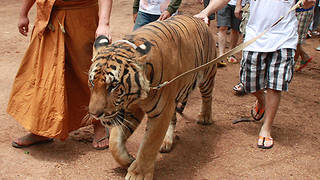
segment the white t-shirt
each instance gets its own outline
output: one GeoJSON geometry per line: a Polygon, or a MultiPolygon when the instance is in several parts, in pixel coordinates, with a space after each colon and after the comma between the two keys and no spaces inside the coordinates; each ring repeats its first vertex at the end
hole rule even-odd
{"type": "MultiPolygon", "coordinates": [[[[250,14],[246,28],[245,42],[255,37],[271,26],[273,24],[282,16],[285,16],[293,6],[295,4],[295,0],[250,0],[250,14]]],[[[297,28],[298,23],[295,15],[295,11],[293,11],[269,31],[256,41],[244,49],[245,51],[268,52],[273,52],[280,49],[285,48],[291,48],[296,49],[298,39],[297,28]]]]}
{"type": "Polygon", "coordinates": [[[150,14],[157,15],[161,15],[162,12],[165,11],[170,3],[170,0],[140,0],[139,7],[139,11],[150,14]]]}
{"type": "MultiPolygon", "coordinates": [[[[231,5],[232,5],[236,6],[237,0],[230,0],[228,4],[231,5]]],[[[244,6],[248,0],[242,0],[241,5],[244,6]]]]}
{"type": "Polygon", "coordinates": [[[231,5],[236,5],[237,0],[230,0],[228,4],[231,5]]]}

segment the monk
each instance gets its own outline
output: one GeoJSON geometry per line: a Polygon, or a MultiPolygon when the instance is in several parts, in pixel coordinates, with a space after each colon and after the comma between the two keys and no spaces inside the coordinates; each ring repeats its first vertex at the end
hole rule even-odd
{"type": "MultiPolygon", "coordinates": [[[[70,132],[84,126],[82,119],[87,115],[87,107],[89,100],[90,92],[87,85],[87,73],[91,64],[92,52],[92,46],[96,36],[103,35],[107,36],[111,40],[110,28],[109,23],[112,4],[112,0],[23,0],[23,4],[21,9],[18,27],[21,34],[27,36],[29,22],[28,13],[32,6],[36,3],[37,7],[37,14],[29,46],[22,60],[20,67],[16,76],[9,101],[7,111],[13,117],[30,133],[13,141],[12,146],[18,148],[26,147],[37,144],[51,142],[54,138],[65,140],[70,132]]],[[[108,147],[108,141],[105,128],[98,122],[93,122],[94,130],[93,147],[97,149],[104,149],[108,147]]]]}

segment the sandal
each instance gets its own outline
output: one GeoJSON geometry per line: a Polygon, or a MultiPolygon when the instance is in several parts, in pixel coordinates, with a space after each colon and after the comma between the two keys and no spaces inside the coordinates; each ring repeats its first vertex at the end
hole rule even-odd
{"type": "Polygon", "coordinates": [[[312,33],[309,29],[306,36],[308,38],[306,39],[312,38],[312,33]]]}
{"type": "Polygon", "coordinates": [[[300,64],[296,65],[295,70],[296,72],[300,71],[305,67],[306,67],[308,63],[312,60],[312,57],[309,58],[309,59],[305,61],[306,60],[302,60],[301,59],[300,64]]]}
{"type": "Polygon", "coordinates": [[[239,83],[233,87],[233,89],[235,93],[235,95],[242,96],[246,94],[243,83],[239,82],[241,83],[239,83]]]}
{"type": "Polygon", "coordinates": [[[238,60],[234,57],[236,56],[231,55],[233,56],[228,57],[227,60],[229,63],[236,64],[238,63],[238,60]]]}
{"type": "MultiPolygon", "coordinates": [[[[19,144],[18,142],[14,141],[12,141],[12,147],[17,148],[22,148],[31,147],[29,146],[44,144],[53,142],[54,140],[53,138],[50,138],[46,139],[37,141],[33,141],[33,143],[31,139],[30,142],[31,143],[25,144],[19,144]]],[[[28,137],[25,136],[27,140],[28,137]]]]}
{"type": "Polygon", "coordinates": [[[264,108],[260,109],[258,107],[258,101],[256,101],[256,102],[251,110],[251,115],[254,120],[259,121],[263,118],[265,111],[265,109],[264,108]]]}
{"type": "MultiPolygon", "coordinates": [[[[108,128],[107,127],[105,128],[106,134],[107,135],[103,137],[98,140],[94,141],[97,143],[101,142],[107,139],[109,139],[110,133],[108,128]]],[[[99,150],[103,150],[108,148],[110,146],[108,145],[101,147],[95,147],[93,146],[94,149],[99,150]]]]}
{"type": "Polygon", "coordinates": [[[217,63],[217,67],[226,67],[227,65],[223,60],[217,63]]]}
{"type": "Polygon", "coordinates": [[[273,147],[273,138],[269,137],[267,137],[259,136],[258,141],[257,147],[260,148],[265,149],[269,149],[273,147]],[[271,145],[266,145],[266,144],[270,144],[271,145]]]}

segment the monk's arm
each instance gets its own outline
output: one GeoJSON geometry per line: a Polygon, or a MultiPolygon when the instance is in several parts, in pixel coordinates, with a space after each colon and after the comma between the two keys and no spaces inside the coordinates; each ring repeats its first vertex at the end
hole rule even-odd
{"type": "Polygon", "coordinates": [[[29,30],[28,25],[29,27],[29,21],[28,14],[31,8],[35,2],[35,0],[23,0],[22,6],[20,12],[18,24],[18,28],[20,33],[26,37],[29,30]]]}
{"type": "Polygon", "coordinates": [[[98,35],[103,35],[107,36],[110,41],[111,41],[110,23],[110,19],[112,6],[113,1],[111,0],[99,0],[99,22],[98,27],[96,33],[96,37],[100,36],[98,35]]]}

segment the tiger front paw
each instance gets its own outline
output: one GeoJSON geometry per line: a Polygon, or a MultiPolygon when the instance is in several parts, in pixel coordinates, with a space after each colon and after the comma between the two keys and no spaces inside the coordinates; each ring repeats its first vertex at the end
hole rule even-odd
{"type": "Polygon", "coordinates": [[[197,122],[197,123],[203,125],[210,125],[214,122],[212,120],[211,114],[205,113],[201,113],[199,114],[199,118],[197,122]]]}
{"type": "Polygon", "coordinates": [[[147,167],[147,169],[144,169],[144,172],[142,169],[139,165],[136,160],[130,165],[130,166],[126,175],[125,180],[152,180],[153,178],[153,170],[154,172],[153,166],[151,167],[147,167]]]}

